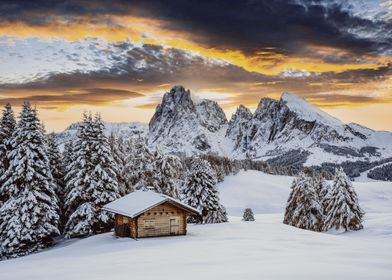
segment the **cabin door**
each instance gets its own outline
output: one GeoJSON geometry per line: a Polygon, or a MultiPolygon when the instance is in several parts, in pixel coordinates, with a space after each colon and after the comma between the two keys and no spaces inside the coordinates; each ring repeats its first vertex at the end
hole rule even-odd
{"type": "Polygon", "coordinates": [[[178,235],[179,233],[179,223],[178,219],[174,218],[170,218],[170,235],[178,235]]]}

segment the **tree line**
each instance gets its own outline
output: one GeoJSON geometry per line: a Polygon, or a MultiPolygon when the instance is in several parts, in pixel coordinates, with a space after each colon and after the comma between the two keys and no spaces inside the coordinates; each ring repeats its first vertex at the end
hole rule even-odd
{"type": "MultiPolygon", "coordinates": [[[[99,114],[93,116],[87,113],[83,114],[83,119],[78,125],[77,138],[65,144],[61,153],[56,141],[55,133],[46,134],[43,124],[39,120],[37,110],[25,101],[17,123],[10,104],[5,105],[0,123],[0,255],[3,259],[25,255],[53,245],[55,237],[62,235],[66,238],[83,237],[109,231],[113,228],[113,215],[101,209],[104,205],[135,190],[147,190],[162,193],[183,201],[201,211],[202,217],[188,222],[203,223],[227,222],[226,209],[220,204],[219,195],[216,185],[219,180],[216,171],[208,161],[202,158],[182,159],[173,155],[162,154],[158,148],[149,149],[144,138],[138,137],[125,140],[111,135],[107,137],[104,130],[104,124],[99,114]]],[[[232,172],[232,165],[226,172],[232,172]]]]}
{"type": "Polygon", "coordinates": [[[365,213],[360,206],[356,192],[349,178],[344,172],[342,168],[336,170],[332,185],[331,187],[322,176],[302,172],[292,181],[291,191],[286,208],[283,223],[289,225],[304,229],[320,232],[332,229],[339,230],[359,230],[363,228],[362,221],[365,213]]]}

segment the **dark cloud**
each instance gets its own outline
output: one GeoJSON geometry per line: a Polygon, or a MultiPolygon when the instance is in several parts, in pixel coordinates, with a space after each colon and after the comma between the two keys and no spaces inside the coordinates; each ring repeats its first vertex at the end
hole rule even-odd
{"type": "MultiPolygon", "coordinates": [[[[182,84],[196,92],[212,91],[226,93],[234,93],[230,99],[232,103],[257,104],[262,96],[276,96],[285,90],[307,97],[312,97],[324,92],[341,92],[342,88],[336,88],[335,83],[346,83],[359,84],[377,81],[381,82],[390,77],[392,70],[392,65],[387,65],[371,70],[360,69],[336,73],[331,72],[303,77],[292,77],[270,76],[250,72],[231,64],[220,61],[207,59],[178,49],[149,45],[135,47],[128,43],[121,43],[116,45],[122,55],[117,56],[115,52],[111,53],[111,59],[114,63],[113,67],[104,70],[88,72],[54,73],[46,77],[30,82],[14,84],[0,84],[0,94],[6,98],[1,101],[21,102],[26,99],[35,102],[41,102],[53,104],[69,103],[82,104],[103,104],[139,96],[138,92],[144,93],[160,91],[164,92],[168,88],[159,86],[165,84],[171,85],[182,84]],[[123,88],[132,90],[118,90],[123,88]]],[[[359,103],[364,101],[361,97],[355,98],[347,95],[346,100],[359,103]]],[[[152,108],[160,100],[155,100],[149,104],[140,105],[144,108],[152,108]]],[[[336,99],[342,102],[345,96],[341,95],[336,99]]],[[[374,100],[368,98],[369,103],[374,100]]]]}
{"type": "MultiPolygon", "coordinates": [[[[24,21],[30,24],[45,24],[57,16],[64,17],[67,21],[82,20],[74,16],[85,16],[91,21],[101,21],[100,16],[111,15],[137,15],[165,20],[167,29],[185,31],[192,35],[194,40],[211,47],[222,49],[231,49],[240,50],[248,54],[254,54],[267,47],[274,47],[276,52],[291,53],[307,53],[307,45],[321,45],[344,49],[357,54],[387,52],[392,49],[392,24],[388,21],[365,19],[355,15],[344,5],[340,5],[338,1],[326,0],[273,0],[205,0],[193,1],[175,0],[167,1],[153,0],[143,1],[139,0],[129,1],[114,0],[110,1],[62,1],[58,0],[14,1],[3,0],[0,5],[0,18],[4,21],[24,21]]],[[[110,19],[104,18],[106,24],[113,24],[110,19]]]]}
{"type": "Polygon", "coordinates": [[[188,82],[205,84],[206,83],[212,84],[230,81],[237,82],[257,81],[261,79],[269,79],[268,77],[260,74],[248,72],[241,68],[230,64],[206,59],[200,56],[193,55],[188,52],[172,48],[164,48],[160,46],[146,45],[142,47],[134,47],[129,44],[120,44],[116,47],[124,49],[126,54],[117,56],[113,53],[111,59],[115,65],[111,68],[92,72],[54,73],[46,77],[29,82],[20,84],[0,84],[0,92],[8,92],[26,90],[34,91],[45,90],[54,90],[77,89],[89,87],[93,87],[97,85],[128,85],[126,86],[159,85],[165,83],[184,83],[188,82]]]}

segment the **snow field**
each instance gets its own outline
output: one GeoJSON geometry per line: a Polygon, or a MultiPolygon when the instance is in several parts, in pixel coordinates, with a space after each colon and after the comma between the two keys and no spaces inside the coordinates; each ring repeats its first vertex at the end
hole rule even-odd
{"type": "Polygon", "coordinates": [[[237,175],[228,177],[219,186],[222,204],[226,206],[230,217],[230,223],[203,225],[189,225],[187,236],[140,239],[136,241],[128,238],[116,238],[110,232],[81,240],[73,240],[62,242],[55,247],[44,252],[17,259],[0,262],[0,279],[40,279],[44,280],[87,279],[103,280],[112,279],[222,279],[228,280],[251,279],[378,279],[392,279],[392,182],[354,182],[361,205],[366,211],[364,230],[342,234],[318,233],[299,229],[282,224],[284,207],[287,199],[292,178],[283,176],[275,176],[253,171],[241,172],[237,175]],[[242,210],[247,207],[251,207],[256,217],[256,222],[241,222],[242,210]]]}

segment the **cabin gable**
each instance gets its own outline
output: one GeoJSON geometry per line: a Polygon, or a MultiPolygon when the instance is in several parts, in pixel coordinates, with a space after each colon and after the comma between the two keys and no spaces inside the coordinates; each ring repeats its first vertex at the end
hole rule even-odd
{"type": "Polygon", "coordinates": [[[138,237],[166,236],[169,235],[186,235],[186,226],[184,226],[184,220],[186,220],[186,212],[180,208],[173,205],[167,202],[166,202],[148,210],[137,217],[137,233],[138,237]]]}
{"type": "Polygon", "coordinates": [[[134,238],[179,235],[186,235],[186,221],[188,212],[182,208],[170,202],[166,202],[153,207],[133,218],[128,217],[120,214],[115,214],[115,232],[117,236],[125,237],[128,236],[134,238]]]}

